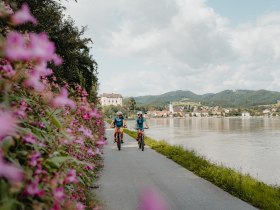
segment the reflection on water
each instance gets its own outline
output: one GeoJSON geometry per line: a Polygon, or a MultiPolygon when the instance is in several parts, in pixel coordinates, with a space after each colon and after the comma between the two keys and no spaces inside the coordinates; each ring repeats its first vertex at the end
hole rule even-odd
{"type": "MultiPolygon", "coordinates": [[[[171,144],[178,144],[190,149],[192,149],[214,162],[222,164],[236,169],[244,173],[248,173],[260,180],[270,184],[280,184],[280,118],[193,118],[167,118],[149,119],[148,122],[150,129],[146,131],[147,135],[158,140],[164,139],[171,144]]],[[[128,125],[132,128],[133,121],[128,121],[128,125]]]]}

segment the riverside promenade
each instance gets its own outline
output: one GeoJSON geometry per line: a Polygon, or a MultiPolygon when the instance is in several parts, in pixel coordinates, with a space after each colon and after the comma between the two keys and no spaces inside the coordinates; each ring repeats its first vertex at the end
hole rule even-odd
{"type": "Polygon", "coordinates": [[[139,151],[136,140],[125,134],[121,151],[118,151],[116,146],[113,142],[113,129],[107,129],[106,134],[108,139],[108,143],[104,148],[104,168],[98,182],[99,188],[97,191],[97,196],[104,205],[104,210],[134,210],[138,209],[139,200],[139,196],[142,191],[146,189],[154,189],[165,201],[167,205],[167,209],[174,210],[254,210],[255,208],[243,201],[231,195],[207,181],[199,177],[177,164],[151,149],[145,146],[145,152],[139,151]]]}

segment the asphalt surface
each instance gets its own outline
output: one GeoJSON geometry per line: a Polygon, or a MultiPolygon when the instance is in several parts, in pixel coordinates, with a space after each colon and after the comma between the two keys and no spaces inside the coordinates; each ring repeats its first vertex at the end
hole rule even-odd
{"type": "Polygon", "coordinates": [[[176,210],[250,210],[255,208],[241,200],[236,198],[205,180],[195,175],[169,159],[149,148],[145,146],[145,151],[139,150],[136,140],[126,135],[124,137],[124,143],[120,152],[113,142],[113,129],[107,129],[107,144],[104,149],[104,168],[98,183],[97,195],[103,204],[105,210],[134,210],[138,209],[140,191],[141,192],[146,189],[151,188],[155,190],[165,201],[169,209],[176,210]]]}

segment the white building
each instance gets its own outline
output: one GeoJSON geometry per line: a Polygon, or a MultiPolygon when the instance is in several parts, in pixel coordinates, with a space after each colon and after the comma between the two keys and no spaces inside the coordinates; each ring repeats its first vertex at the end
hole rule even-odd
{"type": "Polygon", "coordinates": [[[241,115],[243,117],[250,117],[251,116],[249,112],[242,112],[241,115]]]}
{"type": "Polygon", "coordinates": [[[102,106],[113,105],[117,106],[118,105],[122,106],[123,104],[123,99],[122,95],[113,93],[104,93],[100,95],[100,101],[102,106]]]}
{"type": "Polygon", "coordinates": [[[173,105],[171,101],[169,105],[169,110],[170,114],[173,114],[174,112],[173,105]]]}

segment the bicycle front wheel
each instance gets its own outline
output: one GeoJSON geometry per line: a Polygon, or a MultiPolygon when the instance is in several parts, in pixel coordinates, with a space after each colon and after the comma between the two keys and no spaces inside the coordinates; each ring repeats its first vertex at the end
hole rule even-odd
{"type": "Polygon", "coordinates": [[[118,150],[121,150],[121,143],[120,134],[118,132],[117,139],[117,144],[118,150]]]}

